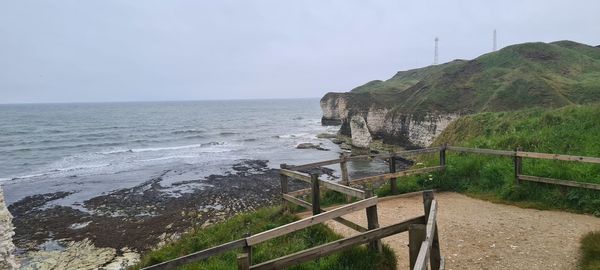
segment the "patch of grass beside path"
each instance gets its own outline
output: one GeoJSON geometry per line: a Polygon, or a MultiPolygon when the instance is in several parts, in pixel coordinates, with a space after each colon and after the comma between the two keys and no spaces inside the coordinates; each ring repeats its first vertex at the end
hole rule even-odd
{"type": "MultiPolygon", "coordinates": [[[[260,209],[254,212],[240,214],[228,220],[203,229],[197,228],[190,233],[184,235],[178,240],[163,247],[143,255],[140,263],[130,269],[138,269],[221,244],[242,238],[245,233],[255,234],[298,220],[296,216],[289,214],[283,214],[279,207],[260,209]]],[[[325,225],[319,224],[302,230],[261,243],[253,248],[253,264],[267,261],[342,238],[325,225]]],[[[366,270],[377,269],[391,270],[396,269],[396,257],[392,250],[384,244],[384,252],[380,254],[369,251],[364,245],[339,252],[318,260],[309,262],[290,268],[306,270],[319,269],[362,269],[366,270]]],[[[177,269],[237,269],[236,256],[240,251],[231,251],[204,261],[184,266],[177,269]]]]}
{"type": "Polygon", "coordinates": [[[600,231],[594,231],[596,232],[591,232],[587,234],[582,238],[581,243],[581,251],[580,266],[582,270],[596,270],[600,269],[600,231]]]}

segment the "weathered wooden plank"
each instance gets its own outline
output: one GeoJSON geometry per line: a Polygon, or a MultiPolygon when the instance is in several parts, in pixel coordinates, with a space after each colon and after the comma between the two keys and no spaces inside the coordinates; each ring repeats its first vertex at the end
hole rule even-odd
{"type": "Polygon", "coordinates": [[[509,156],[515,156],[515,151],[499,150],[490,149],[476,148],[457,147],[455,146],[447,146],[447,149],[452,151],[470,153],[488,154],[492,155],[509,156]]]}
{"type": "Polygon", "coordinates": [[[336,164],[341,162],[341,159],[331,159],[333,160],[328,160],[311,163],[293,166],[289,166],[288,168],[290,169],[297,170],[301,170],[330,165],[336,164]]]}
{"type": "MultiPolygon", "coordinates": [[[[379,225],[377,209],[377,205],[372,205],[374,206],[367,207],[366,210],[366,214],[368,226],[368,230],[373,230],[379,228],[379,225]]],[[[381,240],[379,239],[375,239],[369,243],[369,249],[376,252],[382,252],[382,247],[381,240]]],[[[368,197],[372,197],[373,196],[373,192],[372,190],[368,190],[365,195],[368,197]]]]}
{"type": "MultiPolygon", "coordinates": [[[[358,189],[332,182],[323,180],[319,180],[320,184],[329,189],[349,195],[355,197],[362,199],[364,198],[364,191],[358,189]]],[[[280,169],[280,173],[289,177],[303,181],[312,184],[312,179],[310,175],[303,173],[289,170],[285,169],[280,169]]]]}
{"type": "Polygon", "coordinates": [[[332,190],[348,195],[361,199],[365,198],[365,192],[359,189],[348,186],[346,186],[336,183],[328,181],[322,180],[320,180],[321,185],[331,190],[332,190]]]}
{"type": "MultiPolygon", "coordinates": [[[[380,197],[379,200],[380,202],[397,199],[400,198],[406,198],[415,196],[422,195],[423,191],[415,191],[417,192],[412,192],[395,195],[383,197],[380,197]]],[[[429,191],[437,192],[436,191],[438,190],[434,189],[433,189],[429,191]]]]}
{"type": "Polygon", "coordinates": [[[193,253],[171,260],[150,266],[143,268],[143,270],[153,270],[172,269],[179,266],[208,258],[228,251],[246,246],[246,239],[240,239],[210,248],[193,253]]]}
{"type": "Polygon", "coordinates": [[[440,151],[440,147],[434,147],[432,148],[428,148],[409,150],[402,151],[391,153],[386,153],[370,155],[368,155],[354,156],[349,158],[353,160],[360,159],[370,159],[374,158],[383,159],[388,159],[392,157],[398,157],[413,156],[422,154],[433,153],[440,151]]]}
{"type": "Polygon", "coordinates": [[[296,231],[319,223],[357,211],[377,204],[379,198],[375,197],[365,199],[354,203],[343,206],[339,208],[322,213],[299,220],[270,230],[256,234],[247,238],[246,237],[247,244],[252,246],[270,239],[296,231]]]}
{"type": "Polygon", "coordinates": [[[430,190],[423,192],[423,198],[425,215],[427,219],[426,232],[426,238],[429,242],[430,246],[428,250],[429,254],[428,255],[430,261],[431,269],[438,269],[440,264],[441,256],[437,226],[436,218],[437,216],[437,202],[434,198],[434,193],[430,190]]]}
{"type": "MultiPolygon", "coordinates": [[[[515,184],[519,185],[519,177],[518,177],[522,172],[522,157],[515,155],[513,158],[514,168],[514,172],[515,184]]],[[[515,148],[515,152],[516,152],[520,151],[520,147],[516,147],[518,148],[515,148]]]]}
{"type": "Polygon", "coordinates": [[[360,232],[364,232],[369,230],[353,222],[342,217],[335,217],[337,218],[333,218],[333,220],[354,230],[360,232]]]}
{"type": "Polygon", "coordinates": [[[421,244],[426,240],[426,226],[422,224],[412,224],[409,228],[409,261],[410,269],[414,268],[418,255],[421,248],[421,244]]]}
{"type": "Polygon", "coordinates": [[[238,270],[249,270],[250,268],[250,260],[248,254],[244,253],[242,254],[238,254],[237,258],[237,262],[238,270]]]}
{"type": "Polygon", "coordinates": [[[552,184],[574,187],[583,188],[589,189],[600,190],[600,184],[573,181],[557,179],[541,177],[525,175],[518,175],[518,178],[521,180],[536,182],[552,184]]]}
{"type": "Polygon", "coordinates": [[[287,193],[289,195],[295,197],[311,193],[311,188],[305,188],[307,189],[302,189],[294,191],[291,191],[287,193]]]}
{"type": "Polygon", "coordinates": [[[287,176],[291,178],[303,181],[309,183],[311,183],[311,178],[309,174],[298,172],[287,169],[280,169],[280,174],[287,176]]]}
{"type": "MultiPolygon", "coordinates": [[[[397,178],[390,178],[390,189],[392,194],[394,195],[398,193],[397,186],[397,178]]],[[[392,157],[389,160],[389,172],[392,173],[396,173],[396,158],[392,157]]]]}
{"type": "Polygon", "coordinates": [[[306,208],[308,209],[312,209],[312,204],[309,203],[303,200],[297,198],[293,196],[291,196],[287,194],[283,194],[282,196],[284,200],[306,208]]]}
{"type": "Polygon", "coordinates": [[[431,241],[429,240],[425,240],[421,245],[421,250],[420,248],[419,254],[416,260],[413,270],[427,270],[427,267],[429,259],[431,245],[431,241]]]}
{"type": "Polygon", "coordinates": [[[434,237],[434,234],[436,229],[436,225],[437,205],[437,201],[433,200],[431,204],[431,206],[427,223],[426,228],[426,238],[429,239],[434,237]]]}
{"type": "Polygon", "coordinates": [[[439,166],[433,166],[435,167],[430,167],[418,169],[402,171],[398,172],[379,175],[366,177],[350,181],[352,185],[360,184],[385,181],[389,179],[414,175],[442,170],[445,167],[439,166]]]}
{"type": "Polygon", "coordinates": [[[446,154],[447,146],[445,143],[441,148],[440,146],[439,158],[440,166],[442,166],[442,167],[446,165],[446,154]]]}
{"type": "Polygon", "coordinates": [[[516,155],[520,157],[536,158],[543,159],[559,160],[568,161],[572,161],[588,163],[593,163],[600,164],[600,158],[596,157],[595,157],[576,156],[572,155],[550,154],[544,153],[529,152],[517,151],[516,155]]]}
{"type": "Polygon", "coordinates": [[[313,215],[317,215],[321,212],[320,203],[320,194],[321,196],[320,190],[319,175],[317,174],[311,174],[312,195],[312,211],[313,215]]]}
{"type": "Polygon", "coordinates": [[[305,250],[289,255],[269,261],[259,264],[251,266],[251,269],[282,269],[308,261],[323,257],[338,251],[344,250],[353,246],[369,242],[375,239],[379,239],[403,232],[407,231],[409,226],[412,224],[424,223],[424,216],[420,216],[392,225],[383,227],[369,231],[350,237],[342,239],[319,246],[305,250]]]}
{"type": "MultiPolygon", "coordinates": [[[[335,221],[359,232],[363,232],[368,230],[367,229],[355,223],[345,219],[341,217],[337,217],[332,219],[335,220],[335,221]]],[[[283,196],[285,200],[294,203],[307,209],[312,209],[312,204],[309,203],[303,200],[284,194],[283,196]]],[[[321,212],[326,212],[326,210],[322,209],[321,208],[321,212]]]]}

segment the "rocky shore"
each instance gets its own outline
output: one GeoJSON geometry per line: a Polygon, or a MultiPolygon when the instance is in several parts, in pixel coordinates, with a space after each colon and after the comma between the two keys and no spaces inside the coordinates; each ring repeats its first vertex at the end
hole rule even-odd
{"type": "MultiPolygon", "coordinates": [[[[15,229],[14,243],[19,251],[19,256],[25,269],[118,269],[137,260],[140,253],[164,244],[196,226],[206,226],[225,219],[238,213],[278,203],[280,190],[279,177],[276,170],[268,168],[266,160],[243,160],[233,166],[231,171],[221,175],[211,175],[205,178],[178,182],[171,185],[188,185],[193,182],[208,187],[175,194],[170,193],[160,184],[164,174],[185,173],[176,171],[165,171],[160,175],[134,187],[115,191],[86,200],[81,207],[54,206],[50,207],[48,203],[68,196],[70,192],[59,192],[29,196],[7,207],[14,216],[13,222],[15,229]]],[[[304,188],[303,184],[298,182],[290,182],[290,190],[304,188]]]]}

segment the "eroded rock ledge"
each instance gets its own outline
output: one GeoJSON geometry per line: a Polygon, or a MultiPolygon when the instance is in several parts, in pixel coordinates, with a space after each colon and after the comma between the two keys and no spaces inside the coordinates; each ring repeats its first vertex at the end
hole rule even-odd
{"type": "Polygon", "coordinates": [[[320,104],[323,112],[322,125],[329,125],[336,124],[341,126],[339,133],[352,138],[353,147],[366,148],[376,139],[381,140],[385,143],[400,145],[408,149],[429,146],[433,141],[451,122],[460,117],[460,114],[454,113],[433,112],[423,113],[406,113],[388,108],[359,94],[339,93],[329,93],[322,98],[320,104]]]}

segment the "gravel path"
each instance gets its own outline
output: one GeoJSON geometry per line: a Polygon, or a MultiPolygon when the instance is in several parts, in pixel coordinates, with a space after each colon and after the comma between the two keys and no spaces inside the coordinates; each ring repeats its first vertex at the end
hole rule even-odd
{"type": "MultiPolygon", "coordinates": [[[[487,202],[475,199],[456,193],[436,193],[435,196],[439,204],[438,221],[441,251],[446,260],[446,269],[576,269],[578,257],[579,240],[582,235],[593,230],[600,230],[600,219],[592,216],[556,211],[543,211],[487,202]]],[[[379,222],[383,226],[423,214],[422,196],[419,195],[407,198],[401,198],[382,201],[378,204],[379,222]]],[[[394,249],[398,257],[398,269],[409,269],[408,260],[408,233],[404,233],[383,239],[383,241],[394,249]]],[[[347,236],[357,233],[336,222],[331,221],[326,223],[340,234],[347,236]]],[[[363,210],[344,217],[366,227],[366,217],[363,210]]]]}

